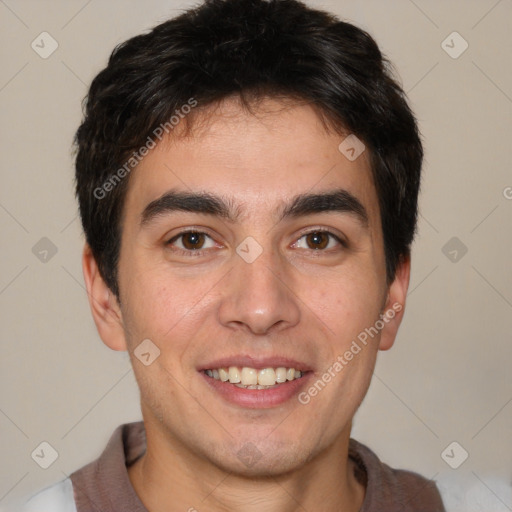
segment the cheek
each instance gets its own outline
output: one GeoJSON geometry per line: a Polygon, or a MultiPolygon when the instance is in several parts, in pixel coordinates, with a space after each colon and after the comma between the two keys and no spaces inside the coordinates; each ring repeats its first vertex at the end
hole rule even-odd
{"type": "Polygon", "coordinates": [[[140,340],[147,338],[154,340],[161,349],[168,349],[171,344],[174,352],[179,351],[182,345],[191,340],[194,335],[194,327],[207,312],[210,307],[214,293],[211,280],[206,277],[202,279],[188,280],[178,276],[167,267],[156,265],[149,269],[138,269],[134,264],[133,268],[124,268],[124,275],[131,276],[125,280],[122,288],[123,316],[128,337],[131,338],[132,345],[140,340]]]}
{"type": "Polygon", "coordinates": [[[374,324],[380,314],[380,293],[379,283],[370,269],[365,272],[344,270],[342,275],[333,273],[331,277],[323,280],[323,286],[309,286],[304,289],[304,303],[310,307],[322,321],[326,327],[329,337],[335,338],[335,344],[337,348],[344,346],[358,336],[360,332],[374,324]]]}

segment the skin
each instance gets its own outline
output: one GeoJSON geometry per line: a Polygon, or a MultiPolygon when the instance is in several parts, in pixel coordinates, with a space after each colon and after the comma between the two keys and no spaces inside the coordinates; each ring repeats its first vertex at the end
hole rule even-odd
{"type": "Polygon", "coordinates": [[[357,512],[363,504],[365,488],[356,481],[348,450],[352,418],[368,390],[378,351],[391,348],[403,315],[404,308],[305,406],[294,397],[279,406],[253,409],[229,403],[206,384],[197,367],[217,358],[239,355],[287,357],[310,364],[309,383],[315,382],[349,347],[358,334],[375,323],[395,303],[405,306],[411,261],[403,260],[391,285],[386,284],[384,249],[377,195],[371,177],[367,150],[352,163],[337,149],[344,137],[327,130],[311,107],[303,105],[286,106],[268,98],[252,114],[245,111],[235,99],[223,102],[186,137],[173,137],[153,149],[132,173],[124,210],[119,271],[120,301],[107,288],[87,245],[84,250],[83,269],[92,311],[101,338],[112,350],[129,350],[139,387],[148,443],[146,454],[127,470],[134,488],[149,511],[279,511],[312,510],[357,512]],[[169,191],[207,192],[230,199],[241,214],[235,223],[212,215],[189,212],[168,212],[141,226],[141,215],[148,204],[169,191]],[[279,221],[279,211],[298,194],[327,192],[342,188],[360,200],[368,215],[367,227],[351,212],[323,212],[279,221]],[[134,349],[147,337],[160,349],[160,356],[147,367],[134,357],[134,349]],[[204,252],[197,257],[184,238],[173,238],[190,228],[207,233],[204,252]],[[238,245],[251,235],[264,251],[254,262],[248,263],[235,252],[238,245]],[[347,248],[326,235],[328,246],[319,250],[303,232],[326,230],[348,242],[347,248]],[[236,455],[248,442],[257,447],[261,458],[250,468],[236,455]]]}

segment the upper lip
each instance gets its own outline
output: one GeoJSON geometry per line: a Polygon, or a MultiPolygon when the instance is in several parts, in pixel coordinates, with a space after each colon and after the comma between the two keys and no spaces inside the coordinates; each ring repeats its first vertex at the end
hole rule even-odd
{"type": "Polygon", "coordinates": [[[244,355],[239,355],[216,359],[198,367],[198,371],[211,370],[221,368],[237,367],[241,368],[246,367],[257,369],[285,367],[288,368],[293,368],[300,371],[308,371],[312,369],[309,364],[286,357],[279,356],[263,357],[244,355]]]}

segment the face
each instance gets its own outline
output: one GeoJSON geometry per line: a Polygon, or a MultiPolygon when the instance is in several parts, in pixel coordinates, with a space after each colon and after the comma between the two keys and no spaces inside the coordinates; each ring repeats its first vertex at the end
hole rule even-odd
{"type": "MultiPolygon", "coordinates": [[[[408,266],[402,266],[390,287],[386,285],[384,249],[376,191],[371,178],[367,151],[352,162],[338,148],[345,137],[328,132],[309,106],[287,107],[268,99],[259,115],[244,112],[234,100],[224,103],[188,137],[175,138],[155,147],[133,171],[125,204],[119,270],[120,305],[110,303],[118,322],[95,318],[103,340],[114,349],[129,349],[140,392],[146,429],[191,458],[196,456],[230,472],[245,474],[278,474],[301,467],[334,445],[348,440],[352,418],[368,388],[378,350],[391,347],[402,314],[396,310],[384,323],[379,316],[404,301],[408,280],[408,266]],[[146,360],[146,366],[135,355],[142,340],[146,360]]],[[[90,262],[84,265],[89,288],[101,287],[101,277],[91,277],[90,262]]]]}

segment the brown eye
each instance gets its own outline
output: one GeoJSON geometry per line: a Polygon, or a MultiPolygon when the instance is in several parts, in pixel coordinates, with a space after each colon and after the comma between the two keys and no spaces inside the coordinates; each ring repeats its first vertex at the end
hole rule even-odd
{"type": "Polygon", "coordinates": [[[198,255],[202,254],[202,250],[210,249],[215,247],[215,243],[211,237],[205,233],[196,231],[186,231],[177,235],[168,241],[166,245],[178,251],[178,252],[198,255]]]}
{"type": "Polygon", "coordinates": [[[329,234],[325,232],[313,232],[306,235],[306,242],[309,248],[315,250],[320,249],[324,249],[328,246],[329,242],[329,234]]]}
{"type": "Polygon", "coordinates": [[[188,250],[194,250],[201,249],[204,244],[205,240],[205,234],[203,233],[190,232],[181,235],[183,247],[188,250]]]}
{"type": "Polygon", "coordinates": [[[295,242],[294,247],[302,249],[317,251],[323,251],[327,252],[331,249],[341,248],[346,248],[347,246],[345,242],[337,236],[328,231],[322,230],[316,230],[305,233],[295,242]]]}

